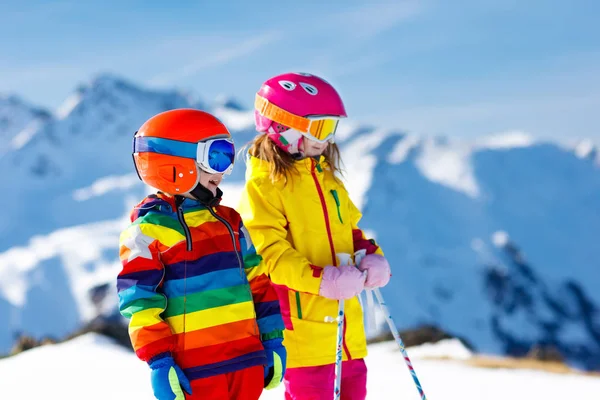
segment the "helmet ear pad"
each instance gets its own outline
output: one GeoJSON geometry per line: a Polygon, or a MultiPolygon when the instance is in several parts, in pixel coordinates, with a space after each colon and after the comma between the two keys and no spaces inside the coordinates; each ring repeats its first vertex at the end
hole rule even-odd
{"type": "Polygon", "coordinates": [[[258,110],[255,110],[254,113],[255,122],[256,130],[259,132],[267,132],[273,121],[261,115],[258,110]]]}
{"type": "Polygon", "coordinates": [[[271,120],[269,118],[262,116],[256,109],[254,113],[257,131],[264,133],[282,150],[290,154],[299,156],[299,145],[303,138],[302,134],[298,132],[271,120]]]}
{"type": "Polygon", "coordinates": [[[194,159],[192,159],[156,153],[144,152],[144,153],[134,153],[134,161],[139,176],[144,182],[153,187],[170,194],[184,194],[194,189],[199,180],[198,168],[194,159]]]}

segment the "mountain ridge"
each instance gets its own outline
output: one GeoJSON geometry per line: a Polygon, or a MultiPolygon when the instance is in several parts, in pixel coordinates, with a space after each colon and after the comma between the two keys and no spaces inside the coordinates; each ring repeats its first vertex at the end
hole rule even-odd
{"type": "MultiPolygon", "coordinates": [[[[338,140],[346,167],[345,179],[351,198],[363,212],[361,226],[381,244],[395,271],[390,285],[382,290],[400,328],[431,324],[469,340],[479,351],[516,355],[541,342],[556,346],[577,366],[600,369],[599,296],[594,289],[600,282],[594,271],[599,267],[600,252],[594,238],[600,237],[600,170],[593,142],[574,147],[541,140],[519,131],[487,136],[472,141],[418,135],[347,121],[341,124],[338,140]]],[[[168,108],[195,107],[198,100],[185,92],[150,90],[105,74],[78,89],[64,111],[43,124],[21,147],[10,149],[0,160],[11,195],[0,200],[4,215],[0,230],[0,318],[9,321],[5,330],[0,330],[0,349],[8,347],[14,331],[63,336],[98,313],[88,295],[98,285],[113,284],[120,267],[117,252],[118,233],[126,226],[130,208],[151,190],[136,179],[131,160],[131,138],[136,129],[149,117],[168,108]]],[[[222,120],[230,129],[239,148],[254,137],[253,114],[224,98],[202,107],[222,120]]],[[[245,163],[238,158],[233,174],[224,180],[225,202],[234,208],[244,181],[245,163]]],[[[104,312],[115,312],[117,296],[110,296],[104,312]]]]}

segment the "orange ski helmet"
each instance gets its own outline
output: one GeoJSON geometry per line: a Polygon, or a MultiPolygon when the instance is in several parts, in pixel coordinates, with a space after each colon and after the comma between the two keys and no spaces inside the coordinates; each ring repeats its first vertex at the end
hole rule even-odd
{"type": "Polygon", "coordinates": [[[159,190],[173,195],[187,193],[195,188],[199,180],[199,166],[204,165],[202,161],[208,157],[208,150],[207,141],[227,144],[226,161],[219,164],[226,166],[220,170],[208,169],[213,173],[218,172],[229,173],[233,165],[234,148],[230,133],[223,123],[209,113],[193,109],[176,109],[157,114],[145,122],[134,135],[133,144],[133,157],[136,170],[140,179],[147,184],[159,190]]]}

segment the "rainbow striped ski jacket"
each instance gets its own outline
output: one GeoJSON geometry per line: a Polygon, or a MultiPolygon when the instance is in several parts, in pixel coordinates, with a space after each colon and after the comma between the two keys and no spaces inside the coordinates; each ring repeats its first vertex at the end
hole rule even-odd
{"type": "Polygon", "coordinates": [[[276,294],[264,272],[262,258],[257,254],[239,215],[234,209],[223,206],[207,207],[195,200],[179,197],[174,198],[160,193],[149,196],[136,206],[131,215],[131,225],[120,235],[120,257],[123,267],[117,279],[120,313],[130,319],[129,332],[134,351],[141,360],[146,361],[161,353],[170,352],[187,377],[192,380],[226,373],[257,365],[265,365],[267,360],[262,341],[281,336],[284,327],[276,294]]]}

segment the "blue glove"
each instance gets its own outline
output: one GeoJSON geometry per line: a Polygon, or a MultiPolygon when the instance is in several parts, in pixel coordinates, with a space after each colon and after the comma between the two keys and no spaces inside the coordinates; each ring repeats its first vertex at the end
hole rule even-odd
{"type": "Polygon", "coordinates": [[[265,367],[264,380],[264,388],[268,390],[272,389],[278,386],[281,382],[285,373],[286,367],[286,361],[287,353],[285,348],[282,343],[284,339],[280,338],[273,338],[275,339],[270,339],[263,342],[267,357],[267,366],[265,367]]]}
{"type": "Polygon", "coordinates": [[[151,381],[155,397],[159,400],[186,400],[182,388],[190,395],[192,392],[190,382],[179,366],[175,364],[174,360],[169,353],[163,353],[154,357],[149,361],[149,365],[152,370],[151,375],[151,381]]]}

